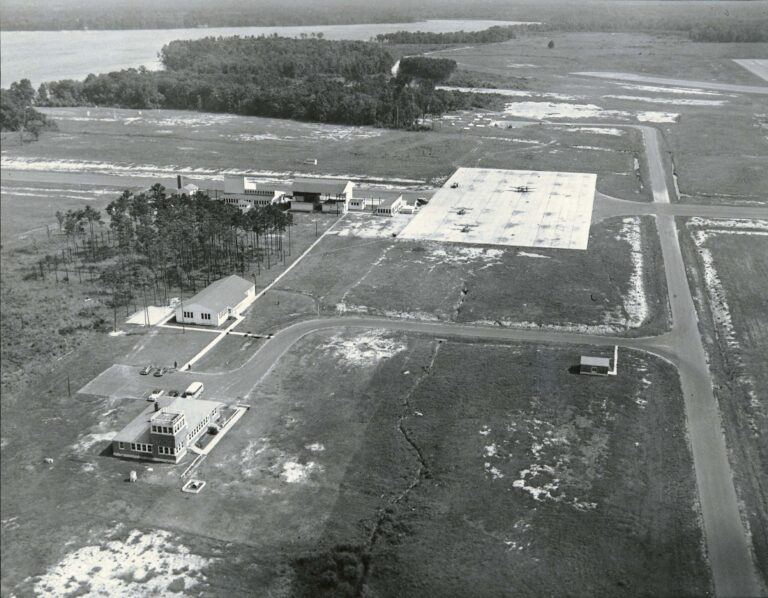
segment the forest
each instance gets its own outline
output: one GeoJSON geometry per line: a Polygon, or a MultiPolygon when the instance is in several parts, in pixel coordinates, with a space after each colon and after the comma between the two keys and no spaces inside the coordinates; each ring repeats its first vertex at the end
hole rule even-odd
{"type": "Polygon", "coordinates": [[[290,249],[284,241],[284,233],[293,224],[292,214],[275,205],[254,208],[246,212],[200,192],[191,196],[170,194],[160,184],[137,194],[126,191],[106,207],[109,224],[103,222],[101,212],[90,207],[55,214],[66,245],[56,253],[47,255],[36,264],[32,277],[66,282],[75,279],[98,280],[108,296],[111,308],[135,306],[146,298],[167,303],[174,288],[196,291],[216,279],[235,273],[251,277],[279,262],[290,249]]]}
{"type": "Polygon", "coordinates": [[[162,49],[161,56],[165,71],[149,71],[142,68],[89,76],[83,81],[64,80],[46,83],[38,90],[37,103],[42,106],[70,106],[87,105],[141,109],[162,108],[219,112],[327,123],[402,128],[414,128],[425,115],[435,116],[451,110],[490,106],[499,100],[491,96],[434,89],[436,83],[445,80],[457,68],[454,61],[443,59],[404,59],[400,64],[405,76],[391,77],[391,70],[395,60],[383,45],[371,42],[326,40],[316,37],[298,39],[273,37],[223,37],[171,42],[162,49]]]}
{"type": "Polygon", "coordinates": [[[22,79],[21,81],[12,83],[9,89],[0,89],[0,131],[18,131],[23,136],[26,131],[36,139],[43,128],[53,126],[44,115],[32,107],[37,94],[28,79],[22,79]]]}
{"type": "Polygon", "coordinates": [[[403,31],[382,34],[378,34],[375,39],[378,43],[399,44],[418,44],[433,45],[495,43],[507,41],[516,38],[515,31],[520,31],[520,26],[494,26],[485,30],[468,32],[463,31],[439,33],[418,31],[413,32],[403,31]]]}

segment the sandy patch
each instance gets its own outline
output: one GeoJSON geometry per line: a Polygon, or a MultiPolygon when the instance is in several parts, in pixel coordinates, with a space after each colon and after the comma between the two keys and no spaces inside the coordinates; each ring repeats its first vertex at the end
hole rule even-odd
{"type": "Polygon", "coordinates": [[[81,436],[79,440],[71,447],[75,452],[84,453],[88,451],[96,444],[102,442],[111,442],[117,433],[113,431],[114,432],[98,433],[91,433],[81,436]]]}
{"type": "Polygon", "coordinates": [[[169,316],[170,316],[174,308],[169,306],[157,307],[159,306],[150,306],[145,310],[143,309],[136,312],[129,317],[125,322],[129,324],[147,325],[147,320],[150,326],[156,325],[169,316]]]}
{"type": "Polygon", "coordinates": [[[423,257],[424,261],[443,264],[449,264],[453,265],[466,264],[474,262],[481,262],[488,266],[500,263],[504,254],[504,250],[478,247],[469,247],[439,244],[430,244],[423,257]]]}
{"type": "Polygon", "coordinates": [[[396,214],[390,217],[386,216],[378,216],[368,213],[355,213],[349,212],[345,218],[336,228],[327,234],[343,237],[353,236],[363,238],[384,238],[396,236],[408,223],[411,219],[413,215],[403,214],[396,214]]]}
{"type": "Polygon", "coordinates": [[[626,119],[630,116],[627,111],[607,110],[593,104],[584,104],[524,101],[507,104],[503,113],[519,117],[539,120],[555,118],[607,118],[626,119]]]}
{"type": "Polygon", "coordinates": [[[723,95],[728,95],[728,97],[737,97],[732,95],[719,92],[692,88],[685,88],[667,87],[633,84],[621,84],[618,86],[623,89],[648,92],[653,93],[662,93],[686,95],[725,96],[723,95]]]}
{"type": "Polygon", "coordinates": [[[282,464],[282,471],[279,477],[284,481],[293,484],[307,482],[312,474],[316,472],[322,471],[322,467],[312,461],[310,461],[304,464],[294,461],[288,461],[282,464]]]}
{"type": "Polygon", "coordinates": [[[543,259],[550,259],[550,256],[548,256],[536,253],[522,251],[518,251],[516,255],[520,257],[540,258],[543,259]]]}
{"type": "Polygon", "coordinates": [[[644,284],[644,262],[642,252],[642,241],[639,217],[629,217],[622,220],[622,226],[616,239],[628,243],[631,249],[632,269],[628,291],[623,295],[623,315],[620,319],[628,329],[638,327],[649,317],[649,309],[644,284]]]}
{"type": "Polygon", "coordinates": [[[405,343],[387,336],[387,332],[381,328],[357,334],[351,338],[346,338],[340,334],[334,335],[321,350],[330,353],[335,357],[348,365],[356,367],[369,367],[378,364],[381,360],[390,358],[407,348],[405,343]]]}
{"type": "Polygon", "coordinates": [[[649,97],[620,95],[604,95],[603,99],[612,99],[634,101],[638,101],[650,103],[679,105],[690,106],[721,106],[725,104],[727,100],[709,100],[699,99],[677,98],[667,98],[649,97]]]}
{"type": "Polygon", "coordinates": [[[37,580],[34,589],[37,596],[55,596],[74,595],[136,597],[169,595],[176,591],[189,591],[205,578],[201,572],[213,560],[192,554],[186,546],[178,542],[171,533],[161,530],[145,533],[133,529],[125,540],[113,540],[97,545],[86,546],[71,553],[37,580]]]}
{"type": "Polygon", "coordinates": [[[583,96],[576,96],[551,92],[541,92],[522,90],[491,88],[465,87],[443,86],[437,86],[436,89],[468,93],[491,94],[495,94],[510,97],[525,97],[542,98],[567,101],[583,99],[583,96]]]}
{"type": "Polygon", "coordinates": [[[584,127],[572,127],[566,128],[566,131],[571,132],[584,132],[588,133],[605,135],[614,136],[621,136],[626,133],[622,129],[610,127],[584,127]]]}
{"type": "Polygon", "coordinates": [[[636,117],[639,122],[669,123],[675,123],[679,121],[680,115],[679,113],[652,111],[637,112],[636,117]]]}

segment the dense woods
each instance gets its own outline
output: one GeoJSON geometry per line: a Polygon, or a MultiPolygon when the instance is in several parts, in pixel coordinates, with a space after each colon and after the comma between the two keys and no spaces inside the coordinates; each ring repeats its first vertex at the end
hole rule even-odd
{"type": "Polygon", "coordinates": [[[200,192],[192,196],[167,195],[163,186],[156,185],[142,193],[125,192],[106,207],[109,224],[104,225],[101,212],[88,206],[81,209],[55,213],[60,229],[66,240],[66,248],[41,260],[30,275],[39,278],[54,278],[63,282],[74,279],[98,280],[108,294],[112,308],[141,304],[146,297],[156,302],[167,301],[174,289],[196,291],[217,279],[230,274],[253,275],[283,259],[289,248],[283,234],[293,224],[292,215],[274,204],[245,212],[200,192]]]}
{"type": "Polygon", "coordinates": [[[481,31],[463,31],[439,33],[418,31],[413,32],[401,31],[377,35],[375,40],[381,43],[400,44],[417,44],[436,45],[474,43],[493,43],[506,41],[516,38],[515,30],[520,30],[520,26],[495,26],[481,31]]]}
{"type": "Polygon", "coordinates": [[[162,108],[220,112],[340,124],[411,128],[426,115],[438,115],[451,110],[490,105],[495,99],[485,96],[434,89],[434,83],[447,77],[456,67],[455,62],[446,59],[410,58],[401,60],[401,76],[393,78],[390,72],[395,61],[384,46],[372,42],[330,41],[315,37],[300,39],[274,37],[211,38],[173,42],[162,48],[161,57],[166,70],[153,72],[141,68],[90,76],[81,82],[69,80],[51,82],[42,86],[37,100],[40,105],[53,106],[91,105],[139,109],[162,108]]]}
{"type": "Polygon", "coordinates": [[[32,106],[37,94],[28,79],[22,79],[21,81],[12,83],[9,89],[0,89],[0,131],[19,131],[23,137],[24,132],[28,132],[36,139],[43,128],[51,125],[43,114],[35,110],[32,106]]]}

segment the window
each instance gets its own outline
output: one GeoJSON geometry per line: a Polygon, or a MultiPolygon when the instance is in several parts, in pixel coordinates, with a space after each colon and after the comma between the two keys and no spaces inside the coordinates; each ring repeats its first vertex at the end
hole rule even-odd
{"type": "Polygon", "coordinates": [[[183,313],[183,317],[193,319],[194,317],[194,313],[190,311],[184,311],[183,313]]]}
{"type": "Polygon", "coordinates": [[[209,313],[201,313],[201,319],[206,320],[211,320],[211,314],[209,313]]]}
{"type": "Polygon", "coordinates": [[[136,451],[137,449],[138,451],[137,446],[135,443],[131,443],[131,450],[136,451]]]}
{"type": "Polygon", "coordinates": [[[119,449],[124,449],[124,443],[120,442],[118,444],[119,449]]]}

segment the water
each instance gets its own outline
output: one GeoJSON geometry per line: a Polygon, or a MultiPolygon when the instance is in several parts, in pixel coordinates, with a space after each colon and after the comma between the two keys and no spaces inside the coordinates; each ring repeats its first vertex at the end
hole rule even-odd
{"type": "Polygon", "coordinates": [[[22,78],[29,78],[35,86],[45,81],[61,79],[82,79],[90,73],[101,73],[141,66],[154,70],[160,68],[158,53],[165,44],[178,39],[196,39],[209,36],[224,36],[271,35],[275,33],[281,36],[297,37],[302,33],[310,34],[322,32],[326,39],[367,40],[379,34],[404,30],[438,32],[483,30],[496,25],[500,26],[524,24],[520,22],[481,20],[431,20],[408,23],[273,27],[241,27],[147,30],[73,31],[3,31],[0,40],[2,63],[0,71],[1,86],[5,87],[22,78]]]}

